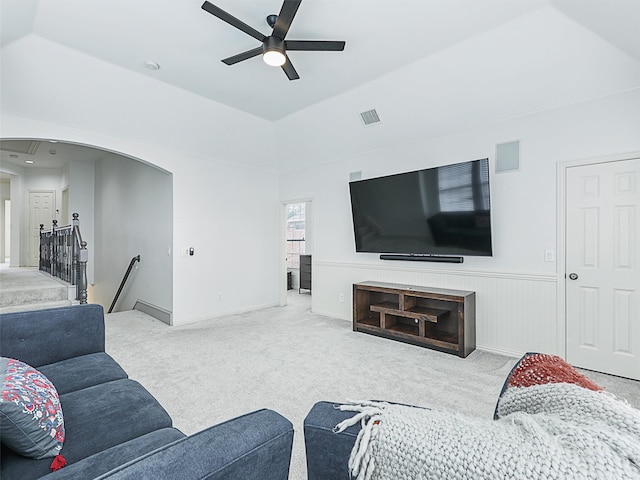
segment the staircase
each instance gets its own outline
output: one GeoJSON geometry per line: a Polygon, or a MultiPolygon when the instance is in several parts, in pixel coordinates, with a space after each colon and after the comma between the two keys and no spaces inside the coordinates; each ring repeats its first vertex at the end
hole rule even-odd
{"type": "Polygon", "coordinates": [[[49,308],[61,306],[67,306],[73,303],[69,298],[75,298],[75,287],[71,287],[40,271],[36,268],[13,268],[3,265],[0,269],[0,313],[5,313],[49,308]]]}

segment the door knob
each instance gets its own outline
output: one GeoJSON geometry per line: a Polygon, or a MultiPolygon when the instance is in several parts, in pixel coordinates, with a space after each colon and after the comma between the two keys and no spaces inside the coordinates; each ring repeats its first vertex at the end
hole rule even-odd
{"type": "Polygon", "coordinates": [[[578,275],[575,273],[570,273],[569,275],[569,279],[573,280],[577,280],[578,279],[578,275]]]}

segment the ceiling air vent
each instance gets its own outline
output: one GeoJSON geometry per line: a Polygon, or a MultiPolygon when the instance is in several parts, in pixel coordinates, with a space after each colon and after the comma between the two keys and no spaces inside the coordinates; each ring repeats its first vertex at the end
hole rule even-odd
{"type": "Polygon", "coordinates": [[[4,140],[0,142],[0,150],[11,152],[23,154],[34,155],[38,149],[40,143],[39,141],[23,140],[4,140]]]}
{"type": "Polygon", "coordinates": [[[381,121],[375,109],[373,109],[363,112],[359,113],[364,126],[370,126],[381,122],[381,121]]]}

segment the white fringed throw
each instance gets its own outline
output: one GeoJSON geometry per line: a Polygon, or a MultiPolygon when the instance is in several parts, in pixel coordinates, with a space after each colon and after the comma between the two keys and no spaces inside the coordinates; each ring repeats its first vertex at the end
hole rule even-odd
{"type": "Polygon", "coordinates": [[[560,383],[508,388],[499,402],[499,420],[476,419],[463,415],[379,402],[361,402],[339,406],[341,410],[357,412],[355,416],[339,424],[335,431],[341,431],[359,422],[363,425],[349,459],[350,472],[358,480],[477,479],[640,479],[640,411],[604,392],[596,392],[570,384],[560,383]]]}

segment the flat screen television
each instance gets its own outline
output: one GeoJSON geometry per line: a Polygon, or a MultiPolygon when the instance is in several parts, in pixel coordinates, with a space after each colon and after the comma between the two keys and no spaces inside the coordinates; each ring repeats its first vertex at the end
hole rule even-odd
{"type": "Polygon", "coordinates": [[[349,182],[356,251],[382,253],[444,256],[448,255],[467,256],[492,256],[492,251],[489,165],[488,158],[387,176],[349,182]]]}

